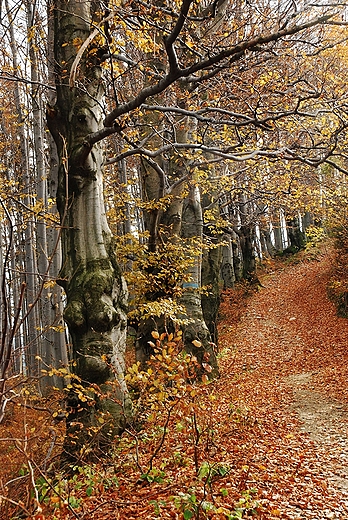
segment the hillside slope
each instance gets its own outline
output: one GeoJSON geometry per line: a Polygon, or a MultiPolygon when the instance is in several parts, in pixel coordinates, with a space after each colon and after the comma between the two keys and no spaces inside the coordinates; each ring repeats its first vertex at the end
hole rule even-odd
{"type": "Polygon", "coordinates": [[[235,520],[239,518],[315,520],[325,519],[348,520],[348,378],[348,320],[337,317],[334,306],[327,298],[326,289],[332,263],[332,251],[324,249],[315,261],[304,260],[292,265],[274,264],[261,277],[262,287],[245,298],[244,290],[233,290],[224,296],[221,311],[219,360],[221,372],[219,379],[200,386],[175,377],[184,363],[182,356],[175,354],[170,360],[168,345],[162,353],[161,361],[154,369],[150,384],[141,395],[140,421],[129,427],[115,446],[114,459],[101,460],[80,468],[71,478],[54,472],[64,432],[52,423],[52,410],[45,409],[45,402],[13,403],[6,420],[1,426],[0,451],[0,519],[28,518],[38,520],[83,520],[196,519],[235,520]],[[172,377],[172,384],[168,385],[168,377],[172,377]]]}
{"type": "MultiPolygon", "coordinates": [[[[348,446],[347,442],[348,382],[348,321],[336,316],[334,305],[327,298],[326,289],[332,263],[332,253],[327,249],[316,261],[302,262],[268,274],[262,280],[263,288],[248,299],[247,308],[239,323],[230,330],[227,322],[223,324],[223,342],[233,337],[236,350],[233,359],[224,359],[222,379],[236,373],[240,376],[235,395],[249,406],[250,412],[263,426],[261,434],[248,439],[248,447],[254,442],[253,456],[248,462],[254,469],[251,481],[261,492],[263,504],[269,508],[265,518],[317,519],[321,518],[348,519],[348,446]]],[[[226,300],[224,306],[226,318],[230,312],[226,300]]]]}

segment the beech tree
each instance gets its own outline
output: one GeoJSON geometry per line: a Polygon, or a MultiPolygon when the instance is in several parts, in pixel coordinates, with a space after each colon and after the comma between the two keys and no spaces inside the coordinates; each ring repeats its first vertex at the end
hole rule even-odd
{"type": "MultiPolygon", "coordinates": [[[[63,262],[59,281],[66,293],[67,302],[64,314],[72,339],[76,374],[84,384],[98,385],[107,396],[88,407],[72,392],[69,401],[68,436],[73,433],[78,437],[66,446],[71,452],[86,439],[86,426],[95,424],[95,409],[110,413],[112,426],[103,428],[105,442],[121,429],[131,412],[127,390],[123,377],[126,324],[126,307],[127,291],[115,254],[115,242],[106,220],[103,196],[104,140],[111,135],[117,134],[124,150],[115,154],[114,161],[119,162],[133,155],[139,155],[156,169],[153,159],[168,152],[196,150],[213,154],[219,158],[241,160],[247,159],[243,143],[224,149],[213,141],[225,124],[234,128],[249,126],[266,127],[281,116],[274,113],[267,117],[256,111],[252,117],[230,111],[227,105],[208,95],[202,105],[204,85],[215,88],[221,79],[225,81],[236,73],[239,61],[244,66],[250,57],[270,55],[277,50],[277,43],[299,33],[306,39],[314,26],[328,24],[340,11],[333,6],[297,9],[295,4],[279,4],[279,16],[271,17],[272,3],[263,14],[248,4],[230,5],[224,26],[223,14],[226,3],[215,2],[211,4],[189,0],[149,4],[141,2],[64,1],[53,0],[49,5],[49,16],[54,16],[54,45],[56,100],[48,107],[47,122],[56,144],[59,157],[59,176],[57,202],[62,226],[63,262]],[[161,113],[164,120],[168,114],[190,117],[201,125],[194,141],[179,143],[173,134],[164,136],[156,126],[151,129],[165,143],[153,150],[146,149],[147,138],[140,140],[137,130],[148,123],[142,115],[154,111],[161,113]],[[218,39],[211,36],[211,28],[217,24],[224,28],[218,39]],[[204,130],[213,128],[207,145],[203,138],[204,130]],[[185,106],[176,106],[176,100],[185,96],[188,100],[185,106]],[[110,79],[107,90],[104,81],[105,77],[110,79]],[[168,101],[163,106],[163,92],[168,101]]],[[[186,208],[187,219],[186,226],[197,225],[192,213],[198,210],[199,193],[196,182],[192,182],[186,208]]],[[[251,152],[250,158],[268,154],[263,149],[251,152]]],[[[286,115],[297,115],[299,106],[285,111],[286,115]]],[[[166,182],[161,170],[157,182],[166,182]]],[[[268,155],[280,155],[279,151],[271,150],[268,155]]]]}

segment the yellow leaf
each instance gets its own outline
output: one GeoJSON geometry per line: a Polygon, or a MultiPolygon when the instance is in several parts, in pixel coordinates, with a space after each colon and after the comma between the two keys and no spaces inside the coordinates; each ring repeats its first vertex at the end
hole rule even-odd
{"type": "Polygon", "coordinates": [[[151,334],[153,338],[158,339],[160,336],[158,332],[156,331],[152,331],[151,334]]]}
{"type": "Polygon", "coordinates": [[[273,516],[280,517],[281,512],[279,512],[281,511],[277,509],[273,509],[272,511],[271,509],[271,513],[273,516]]]}
{"type": "Polygon", "coordinates": [[[54,280],[49,280],[44,282],[44,288],[46,289],[52,287],[54,287],[56,285],[56,281],[54,280]]]}
{"type": "Polygon", "coordinates": [[[193,340],[192,342],[194,346],[198,348],[202,346],[202,343],[201,342],[197,340],[193,340]]]}

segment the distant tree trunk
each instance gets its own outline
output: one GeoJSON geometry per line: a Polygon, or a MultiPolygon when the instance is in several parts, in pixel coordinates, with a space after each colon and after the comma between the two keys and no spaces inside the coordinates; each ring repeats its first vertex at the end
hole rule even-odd
{"type": "MultiPolygon", "coordinates": [[[[57,369],[68,366],[68,357],[63,316],[62,290],[60,286],[55,283],[61,266],[60,227],[38,221],[38,266],[41,280],[44,284],[40,304],[42,327],[44,332],[41,347],[42,368],[46,370],[52,367],[57,369]]],[[[56,146],[50,133],[43,138],[43,105],[35,86],[39,80],[36,68],[37,64],[37,48],[34,37],[30,40],[31,48],[31,65],[33,84],[32,93],[34,117],[37,129],[37,137],[34,142],[35,148],[36,161],[39,166],[37,170],[38,184],[38,197],[42,200],[46,212],[54,216],[57,212],[57,208],[48,203],[48,199],[56,199],[58,178],[58,158],[56,146]],[[49,164],[45,165],[43,161],[44,145],[49,147],[49,164]]],[[[50,86],[54,87],[53,17],[50,15],[48,22],[48,78],[50,86]]],[[[47,394],[52,387],[63,388],[65,384],[64,378],[53,372],[53,375],[48,375],[41,377],[40,387],[43,394],[47,394]]],[[[29,23],[35,24],[35,1],[29,0],[30,7],[29,12],[29,23]]],[[[54,105],[55,97],[51,89],[48,95],[51,105],[54,105]]]]}
{"type": "Polygon", "coordinates": [[[222,261],[221,248],[218,244],[218,239],[214,239],[215,247],[213,247],[203,251],[202,260],[202,286],[205,288],[201,295],[201,303],[204,320],[209,330],[212,340],[215,345],[218,345],[218,337],[217,318],[221,299],[220,296],[222,286],[221,283],[221,259],[222,261]]]}
{"type": "Polygon", "coordinates": [[[239,237],[237,233],[234,233],[231,244],[232,245],[233,257],[233,264],[236,282],[242,280],[243,276],[243,269],[242,254],[239,237]]]}
{"type": "Polygon", "coordinates": [[[239,236],[242,253],[243,261],[243,277],[247,280],[251,281],[254,275],[256,267],[255,257],[254,240],[254,231],[252,225],[245,225],[240,227],[238,234],[239,236]]]}
{"type": "MultiPolygon", "coordinates": [[[[36,248],[38,275],[37,291],[41,292],[37,307],[40,320],[41,333],[40,338],[40,348],[38,366],[38,374],[40,378],[39,386],[42,394],[47,394],[53,386],[63,388],[63,380],[55,374],[51,376],[42,376],[42,369],[47,371],[50,367],[59,368],[63,365],[67,365],[67,359],[64,335],[60,330],[62,327],[61,318],[58,311],[61,297],[57,298],[58,292],[52,285],[47,283],[52,272],[52,261],[50,253],[54,254],[52,248],[57,249],[58,234],[47,228],[45,218],[38,216],[36,224],[36,248]],[[54,233],[56,237],[56,241],[49,252],[48,235],[52,241],[54,233]]],[[[35,162],[36,189],[38,202],[42,204],[43,209],[48,213],[48,189],[47,182],[48,176],[44,158],[46,144],[44,124],[43,101],[39,85],[41,80],[38,63],[38,53],[39,45],[37,41],[38,23],[40,14],[36,9],[36,2],[32,0],[26,0],[27,26],[31,80],[31,101],[32,123],[33,147],[35,162]]]]}
{"type": "MultiPolygon", "coordinates": [[[[75,41],[84,42],[90,34],[92,20],[97,23],[103,9],[99,2],[58,0],[54,2],[55,30],[56,89],[57,95],[56,105],[48,109],[48,125],[56,141],[60,161],[57,200],[61,220],[63,263],[59,279],[67,294],[67,303],[64,314],[72,339],[76,373],[88,385],[97,385],[107,396],[99,399],[95,396],[96,406],[87,406],[72,393],[68,402],[70,413],[67,422],[66,449],[71,456],[88,441],[88,426],[99,426],[95,417],[96,411],[108,412],[110,420],[105,422],[97,437],[102,445],[107,447],[115,434],[121,431],[130,412],[130,402],[124,378],[124,353],[125,349],[127,288],[115,258],[115,244],[106,219],[103,195],[103,150],[100,144],[89,147],[84,138],[101,127],[103,115],[104,91],[101,68],[97,55],[86,52],[79,65],[79,86],[69,87],[69,69],[76,56],[75,41]]],[[[97,447],[97,440],[93,437],[92,449],[97,447]]]]}
{"type": "MultiPolygon", "coordinates": [[[[165,195],[164,177],[160,173],[161,166],[159,165],[158,171],[144,160],[141,165],[141,171],[143,195],[145,201],[153,204],[152,208],[144,212],[144,216],[145,228],[149,235],[146,251],[148,261],[152,255],[154,255],[159,252],[159,246],[163,251],[167,238],[160,240],[160,227],[163,216],[163,212],[160,208],[160,201],[165,195]]],[[[153,350],[149,343],[152,339],[151,331],[157,330],[163,332],[166,325],[166,317],[163,313],[161,316],[152,316],[145,318],[139,318],[137,324],[137,336],[135,346],[136,360],[140,362],[144,369],[147,362],[153,352],[153,350]]],[[[161,282],[149,288],[144,295],[147,302],[153,302],[161,298],[170,296],[166,290],[164,278],[161,288],[161,282]]],[[[155,265],[150,260],[148,264],[144,266],[145,271],[149,276],[153,277],[160,273],[161,270],[167,266],[155,265]]]]}
{"type": "MultiPolygon", "coordinates": [[[[204,320],[201,301],[201,257],[198,257],[189,269],[190,275],[190,282],[184,285],[184,291],[181,300],[185,306],[187,317],[191,320],[189,324],[184,327],[184,338],[185,350],[193,354],[197,358],[199,367],[197,375],[201,376],[205,373],[210,377],[218,376],[218,367],[216,355],[209,330],[204,320]],[[192,342],[197,339],[202,345],[197,348],[192,342]]],[[[181,233],[184,238],[203,239],[203,219],[199,188],[192,185],[189,195],[184,203],[182,229],[181,233]]]]}
{"type": "Polygon", "coordinates": [[[278,252],[282,251],[284,246],[282,236],[281,221],[280,216],[278,211],[277,213],[274,217],[273,224],[273,231],[274,235],[275,247],[276,251],[278,252]]]}
{"type": "Polygon", "coordinates": [[[305,232],[307,228],[314,224],[313,214],[309,212],[305,212],[304,216],[303,217],[303,226],[305,232]]]}
{"type": "MultiPolygon", "coordinates": [[[[169,190],[171,198],[170,204],[164,209],[160,209],[160,205],[155,206],[168,192],[166,188],[166,168],[170,166],[161,158],[157,159],[156,164],[150,165],[144,162],[143,173],[143,183],[146,200],[153,201],[153,208],[147,212],[145,220],[149,236],[148,250],[150,254],[160,251],[166,252],[166,246],[178,243],[178,247],[182,247],[178,242],[180,236],[185,238],[202,240],[203,220],[199,189],[191,189],[190,195],[185,202],[183,192],[185,183],[180,181],[184,168],[176,156],[170,173],[172,178],[172,186],[169,190]],[[185,206],[186,218],[182,217],[185,206]]],[[[217,375],[217,361],[209,330],[204,320],[201,299],[201,273],[202,261],[201,254],[198,254],[194,265],[187,271],[191,281],[183,284],[184,291],[180,301],[186,308],[186,316],[193,323],[184,327],[184,340],[185,348],[189,353],[194,351],[201,368],[199,376],[203,375],[205,362],[209,371],[208,359],[212,368],[211,376],[217,375]],[[202,343],[202,347],[196,348],[191,342],[196,339],[202,343]]],[[[138,334],[136,345],[136,358],[144,365],[152,352],[149,342],[152,338],[150,333],[155,329],[161,331],[165,329],[170,330],[174,325],[164,315],[139,321],[138,334]]],[[[176,297],[171,292],[171,287],[166,285],[166,273],[163,271],[163,290],[150,290],[146,296],[149,301],[155,301],[161,298],[176,297]]],[[[178,142],[188,142],[191,128],[190,121],[186,121],[185,126],[181,120],[180,128],[177,132],[176,137],[178,142]]],[[[162,266],[149,266],[156,273],[162,266]]],[[[167,260],[170,262],[170,252],[167,260]]]]}
{"type": "Polygon", "coordinates": [[[271,238],[271,233],[269,229],[262,229],[261,232],[262,237],[263,235],[264,240],[265,250],[266,254],[272,257],[275,255],[276,250],[271,238]]]}
{"type": "MultiPolygon", "coordinates": [[[[166,211],[159,211],[155,210],[149,215],[147,215],[147,226],[150,236],[148,247],[150,254],[161,251],[164,255],[166,252],[166,248],[178,243],[182,222],[182,215],[183,199],[182,192],[183,188],[181,185],[171,191],[173,199],[166,211]]],[[[152,339],[151,332],[154,330],[164,331],[165,329],[169,331],[173,329],[173,325],[164,314],[159,317],[151,317],[147,319],[143,319],[138,322],[138,326],[136,344],[136,358],[144,367],[153,351],[149,343],[152,339]]],[[[167,280],[165,271],[162,279],[162,288],[160,281],[157,287],[149,290],[146,295],[148,302],[152,302],[162,298],[175,298],[176,287],[172,282],[167,280]]],[[[148,200],[153,200],[155,204],[164,194],[158,185],[162,183],[156,172],[157,180],[157,187],[156,184],[156,178],[154,175],[148,185],[149,177],[145,178],[145,186],[148,200]]],[[[160,274],[161,269],[166,270],[169,266],[160,265],[155,267],[151,265],[147,268],[150,275],[160,274]]],[[[170,262],[170,252],[167,260],[170,262]]],[[[179,243],[177,247],[181,247],[179,243]]]]}
{"type": "Polygon", "coordinates": [[[236,226],[234,229],[238,236],[242,259],[242,277],[250,282],[254,277],[256,269],[255,252],[255,227],[251,204],[246,198],[246,194],[242,191],[239,196],[238,208],[238,212],[240,223],[240,225],[236,226]]]}
{"type": "Polygon", "coordinates": [[[222,247],[221,277],[223,284],[223,289],[233,288],[235,283],[236,277],[234,267],[233,258],[233,254],[232,239],[230,234],[226,234],[221,238],[224,243],[222,247]]]}
{"type": "MultiPolygon", "coordinates": [[[[213,343],[218,346],[218,334],[217,321],[221,298],[222,282],[221,275],[222,253],[222,248],[221,244],[222,234],[212,230],[208,222],[204,227],[204,245],[202,257],[201,280],[201,284],[203,288],[201,295],[201,305],[205,322],[210,332],[213,343]]],[[[220,215],[220,211],[217,204],[210,205],[214,198],[211,194],[205,194],[202,196],[203,208],[209,208],[217,220],[220,215]]]]}
{"type": "Polygon", "coordinates": [[[294,251],[298,251],[304,248],[306,240],[305,232],[301,229],[300,224],[300,216],[297,216],[289,221],[287,227],[288,235],[290,242],[290,246],[294,251]]]}
{"type": "MultiPolygon", "coordinates": [[[[35,228],[33,220],[34,216],[29,216],[25,225],[24,232],[25,239],[24,246],[24,256],[25,262],[24,267],[26,283],[25,309],[27,314],[26,324],[27,334],[25,349],[27,374],[33,377],[39,377],[39,370],[38,357],[40,353],[39,343],[40,327],[38,308],[35,304],[38,287],[37,278],[36,245],[35,228]]],[[[32,206],[33,198],[33,194],[32,176],[30,171],[29,160],[28,139],[25,130],[24,123],[25,119],[22,108],[21,101],[21,94],[19,85],[17,82],[14,88],[15,102],[18,124],[18,131],[20,139],[22,184],[24,191],[26,195],[25,202],[28,207],[32,206]]],[[[9,6],[8,0],[6,0],[5,5],[9,22],[10,42],[12,55],[13,69],[17,71],[19,67],[17,43],[12,16],[12,12],[9,6]]]]}

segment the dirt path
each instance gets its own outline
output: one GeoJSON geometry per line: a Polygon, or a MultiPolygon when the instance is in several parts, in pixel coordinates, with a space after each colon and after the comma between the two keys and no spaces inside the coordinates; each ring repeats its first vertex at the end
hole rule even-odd
{"type": "Polygon", "coordinates": [[[257,471],[252,481],[263,488],[264,502],[274,514],[264,518],[315,519],[348,519],[348,320],[337,317],[332,303],[326,298],[326,287],[332,259],[328,251],[316,261],[296,264],[284,270],[269,273],[262,281],[264,287],[249,299],[247,309],[235,331],[237,348],[233,359],[224,369],[239,376],[238,392],[243,394],[245,402],[252,403],[251,410],[264,425],[264,440],[261,433],[261,445],[249,463],[267,469],[266,475],[257,471]]]}

